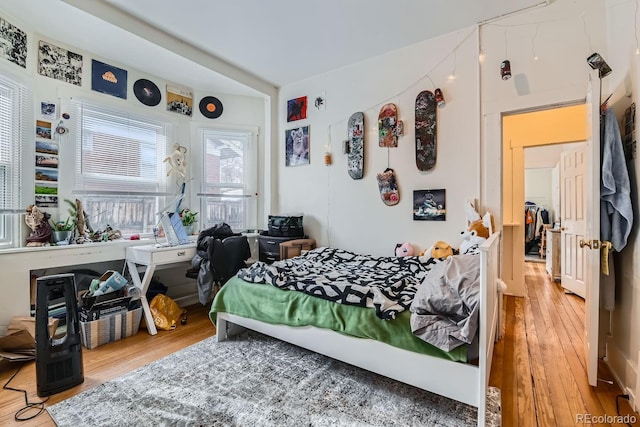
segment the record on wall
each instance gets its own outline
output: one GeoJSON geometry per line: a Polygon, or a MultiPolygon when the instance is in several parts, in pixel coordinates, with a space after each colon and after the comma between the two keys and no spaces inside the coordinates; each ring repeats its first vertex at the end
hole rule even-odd
{"type": "Polygon", "coordinates": [[[133,87],[135,96],[139,101],[145,105],[150,106],[155,106],[159,104],[161,100],[161,94],[160,90],[155,83],[149,80],[145,79],[140,79],[135,82],[133,87]]]}
{"type": "Polygon", "coordinates": [[[223,106],[221,102],[218,98],[211,96],[207,96],[202,98],[199,104],[199,109],[203,116],[214,119],[220,117],[223,111],[223,106]]]}

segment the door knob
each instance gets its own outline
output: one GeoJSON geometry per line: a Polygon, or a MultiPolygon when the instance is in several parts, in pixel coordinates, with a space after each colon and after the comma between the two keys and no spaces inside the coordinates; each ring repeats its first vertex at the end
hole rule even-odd
{"type": "Polygon", "coordinates": [[[588,249],[599,249],[601,244],[600,240],[586,240],[586,241],[581,239],[579,243],[580,247],[580,248],[584,248],[586,246],[590,248],[588,249]]]}

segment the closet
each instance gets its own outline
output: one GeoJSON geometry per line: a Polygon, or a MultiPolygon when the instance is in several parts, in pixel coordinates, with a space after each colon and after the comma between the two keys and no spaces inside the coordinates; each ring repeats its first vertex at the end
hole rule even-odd
{"type": "Polygon", "coordinates": [[[554,223],[554,207],[560,197],[555,195],[558,190],[558,169],[556,165],[553,167],[537,167],[525,168],[525,199],[523,215],[525,260],[532,261],[544,261],[546,257],[547,241],[546,231],[552,228],[554,223]]]}
{"type": "Polygon", "coordinates": [[[549,211],[545,208],[544,204],[539,205],[532,201],[526,201],[524,210],[525,238],[525,255],[538,255],[541,257],[545,257],[545,246],[546,230],[551,227],[550,216],[549,211]]]}

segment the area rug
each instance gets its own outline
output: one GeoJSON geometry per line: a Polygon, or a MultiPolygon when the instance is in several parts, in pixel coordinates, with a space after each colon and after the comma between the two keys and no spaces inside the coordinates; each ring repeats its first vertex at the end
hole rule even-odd
{"type": "MultiPolygon", "coordinates": [[[[477,410],[472,407],[369,372],[255,332],[247,332],[220,343],[212,337],[47,408],[54,421],[60,426],[315,426],[476,426],[477,410]]],[[[501,418],[499,389],[490,388],[488,425],[499,426],[501,418]]]]}

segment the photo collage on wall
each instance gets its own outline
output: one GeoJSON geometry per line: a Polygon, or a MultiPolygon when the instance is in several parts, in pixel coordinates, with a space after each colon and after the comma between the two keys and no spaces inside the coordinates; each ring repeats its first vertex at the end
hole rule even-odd
{"type": "Polygon", "coordinates": [[[39,114],[42,119],[36,119],[35,160],[35,204],[39,207],[58,207],[58,189],[59,141],[54,138],[54,134],[51,120],[55,120],[57,116],[56,105],[54,102],[42,101],[40,104],[40,109],[39,114]]]}

